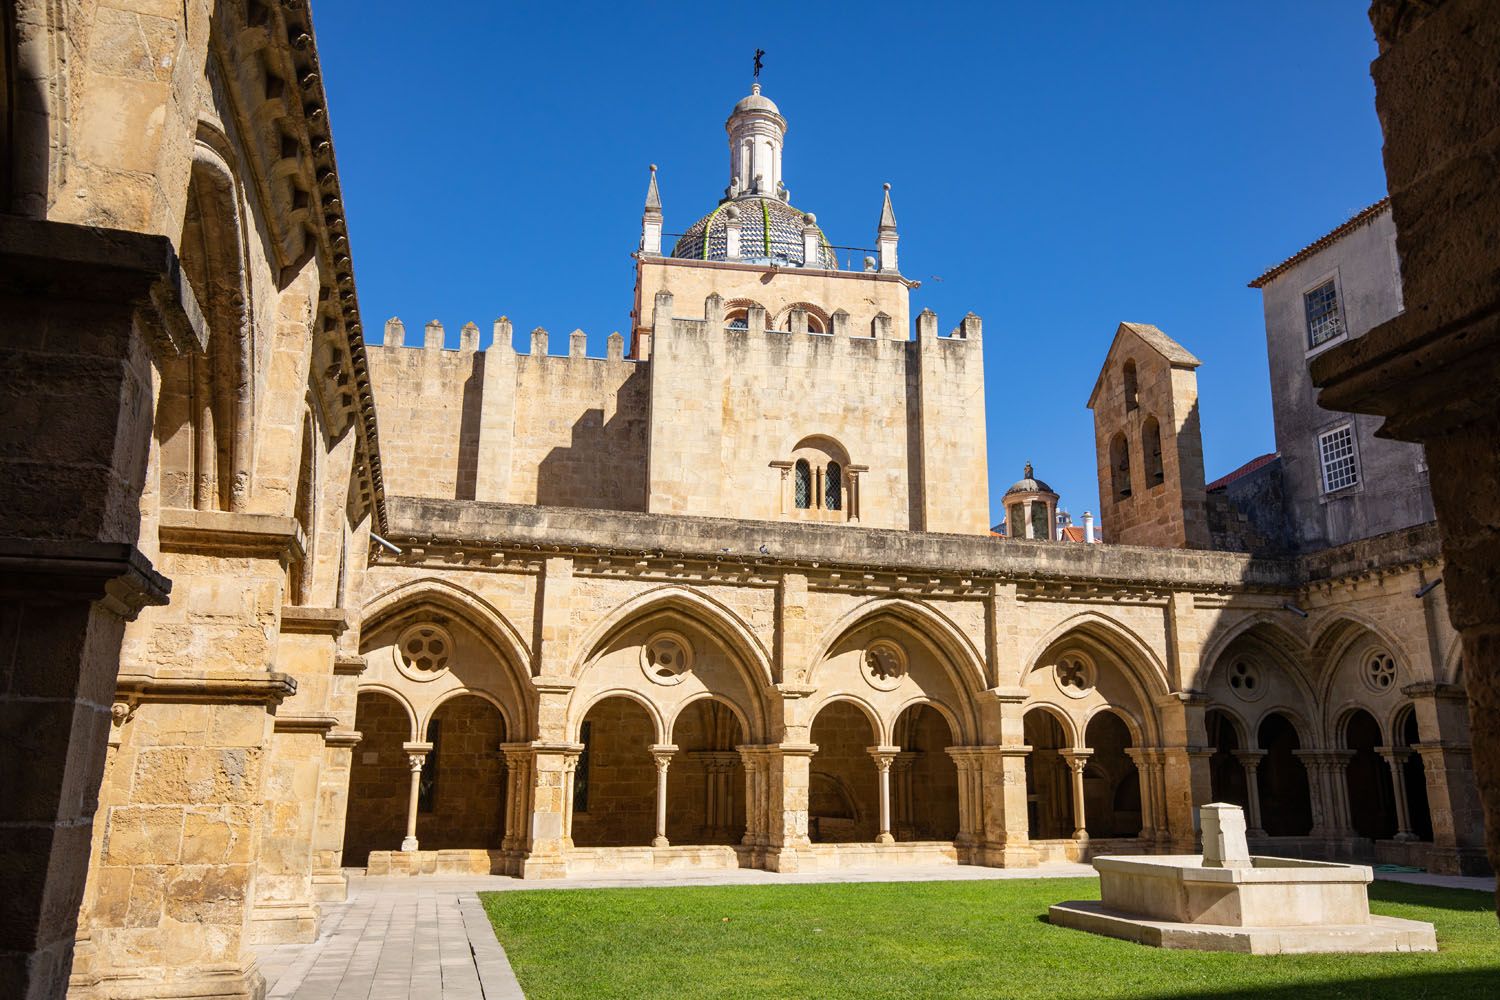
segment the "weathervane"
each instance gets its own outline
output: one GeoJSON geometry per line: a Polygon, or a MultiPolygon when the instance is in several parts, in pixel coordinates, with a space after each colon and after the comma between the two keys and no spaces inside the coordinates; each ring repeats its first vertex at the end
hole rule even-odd
{"type": "Polygon", "coordinates": [[[763,57],[765,53],[764,49],[756,48],[754,56],[754,78],[757,83],[759,75],[763,67],[763,57]]]}

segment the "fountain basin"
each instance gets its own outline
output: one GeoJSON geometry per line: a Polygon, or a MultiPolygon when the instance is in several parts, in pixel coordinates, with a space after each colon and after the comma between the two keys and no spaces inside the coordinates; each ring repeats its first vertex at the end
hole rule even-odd
{"type": "Polygon", "coordinates": [[[1200,855],[1137,857],[1103,856],[1092,861],[1100,876],[1101,900],[1064,902],[1049,908],[1050,923],[1159,947],[1268,954],[1330,952],[1436,951],[1435,932],[1429,923],[1370,914],[1366,889],[1374,874],[1367,866],[1256,856],[1245,858],[1240,867],[1205,867],[1200,855]]]}

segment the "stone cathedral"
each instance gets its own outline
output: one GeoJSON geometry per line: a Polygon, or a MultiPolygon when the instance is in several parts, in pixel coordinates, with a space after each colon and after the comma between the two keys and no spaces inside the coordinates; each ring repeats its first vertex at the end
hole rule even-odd
{"type": "Polygon", "coordinates": [[[324,905],[344,899],[350,874],[502,873],[541,879],[593,873],[747,866],[787,872],[914,862],[1020,867],[1105,852],[1192,852],[1198,804],[1242,802],[1258,853],[1397,861],[1455,873],[1484,864],[1457,637],[1448,624],[1436,529],[1431,523],[1299,555],[1243,544],[1204,478],[1194,354],[1149,323],[1102,330],[1094,411],[1105,545],[1055,540],[1055,495],[1031,470],[1004,495],[1011,537],[990,533],[982,320],[913,312],[890,189],[872,193],[869,249],[851,252],[792,200],[788,119],[756,83],[727,116],[728,172],[722,198],[647,184],[628,331],[591,358],[581,331],[554,345],[540,328],[521,352],[502,318],[486,351],[469,323],[451,350],[436,322],[413,347],[399,319],[366,340],[311,16],[297,0],[170,4],[22,2],[4,16],[23,86],[7,89],[8,161],[0,245],[9,427],[0,490],[7,501],[6,754],[0,820],[11,857],[0,994],[89,998],[259,996],[255,945],[315,938],[324,905]],[[697,198],[703,211],[668,248],[666,207],[697,198]]]}

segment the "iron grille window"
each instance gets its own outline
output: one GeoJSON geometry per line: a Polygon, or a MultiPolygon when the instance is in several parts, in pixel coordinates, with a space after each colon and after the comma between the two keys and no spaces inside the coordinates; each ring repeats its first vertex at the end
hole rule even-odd
{"type": "Polygon", "coordinates": [[[1351,425],[1344,425],[1319,436],[1319,449],[1325,494],[1357,485],[1359,480],[1351,425]]]}
{"type": "Polygon", "coordinates": [[[801,509],[810,509],[812,502],[812,484],[811,469],[809,463],[804,460],[798,460],[795,465],[794,499],[796,508],[801,509]]]}
{"type": "Polygon", "coordinates": [[[825,471],[825,486],[824,505],[826,509],[834,511],[841,510],[841,496],[842,492],[841,469],[838,463],[830,462],[825,471]]]}
{"type": "Polygon", "coordinates": [[[1335,283],[1330,279],[1304,295],[1305,313],[1310,347],[1316,347],[1337,337],[1344,332],[1335,283]]]}

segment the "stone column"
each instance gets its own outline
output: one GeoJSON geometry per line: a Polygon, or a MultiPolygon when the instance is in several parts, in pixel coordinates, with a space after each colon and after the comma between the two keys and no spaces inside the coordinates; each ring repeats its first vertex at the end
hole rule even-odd
{"type": "MultiPolygon", "coordinates": [[[[918,754],[912,751],[903,751],[896,756],[892,764],[893,830],[899,839],[915,839],[916,827],[913,806],[913,789],[912,784],[913,766],[918,754]]],[[[959,780],[960,814],[962,820],[963,812],[964,780],[961,772],[959,780]]]]}
{"type": "Polygon", "coordinates": [[[673,756],[679,748],[670,744],[650,745],[649,750],[655,764],[657,780],[656,803],[656,819],[655,834],[652,844],[656,849],[671,846],[666,834],[667,797],[668,785],[668,771],[673,756]]]}
{"type": "Polygon", "coordinates": [[[891,832],[891,799],[890,778],[891,766],[900,751],[900,747],[890,746],[875,746],[866,748],[877,768],[879,785],[879,829],[876,839],[877,843],[886,844],[894,843],[894,838],[891,832]]]}
{"type": "Polygon", "coordinates": [[[816,745],[784,743],[768,748],[768,848],[767,865],[770,870],[788,872],[800,870],[799,852],[811,847],[808,831],[808,812],[811,757],[817,750],[816,745]]]}
{"type": "Polygon", "coordinates": [[[1234,756],[1241,762],[1245,774],[1247,787],[1247,801],[1248,837],[1265,838],[1267,834],[1263,828],[1260,796],[1258,784],[1258,769],[1262,760],[1269,754],[1266,750],[1251,749],[1233,751],[1234,756]]]}
{"type": "Polygon", "coordinates": [[[1405,747],[1382,746],[1375,748],[1387,762],[1391,773],[1396,812],[1397,832],[1393,839],[1399,842],[1410,842],[1418,839],[1412,831],[1404,779],[1404,764],[1410,758],[1411,750],[1405,747]]]}
{"type": "Polygon", "coordinates": [[[1155,762],[1154,757],[1155,751],[1149,748],[1138,748],[1132,747],[1125,750],[1136,766],[1142,806],[1142,825],[1138,835],[1141,840],[1153,843],[1157,836],[1156,818],[1157,814],[1156,791],[1154,776],[1155,762]]]}
{"type": "Polygon", "coordinates": [[[406,832],[400,848],[401,852],[416,852],[419,848],[416,830],[418,813],[421,775],[428,754],[432,748],[432,744],[426,743],[409,742],[402,745],[408,757],[410,777],[406,832]]]}
{"type": "Polygon", "coordinates": [[[568,748],[561,751],[564,777],[562,846],[564,850],[571,850],[574,846],[571,834],[573,826],[577,768],[582,752],[582,744],[574,748],[568,748]]]}
{"type": "Polygon", "coordinates": [[[1411,747],[1422,757],[1433,831],[1433,848],[1429,856],[1428,870],[1442,874],[1481,874],[1484,870],[1481,839],[1486,829],[1481,818],[1471,749],[1468,745],[1422,742],[1411,747]]]}
{"type": "Polygon", "coordinates": [[[746,801],[746,829],[741,842],[744,846],[763,849],[769,844],[769,836],[767,827],[770,809],[767,797],[768,775],[767,747],[744,745],[737,748],[743,764],[746,801]]]}
{"type": "Polygon", "coordinates": [[[1303,762],[1308,774],[1314,824],[1311,832],[1312,836],[1336,840],[1352,836],[1348,806],[1346,771],[1348,761],[1353,757],[1354,751],[1313,749],[1292,751],[1303,762]]]}
{"type": "Polygon", "coordinates": [[[960,847],[971,848],[982,844],[984,831],[984,792],[983,747],[949,747],[946,752],[954,760],[958,774],[959,802],[959,828],[955,843],[960,847]]]}
{"type": "Polygon", "coordinates": [[[1092,750],[1059,751],[1059,755],[1066,761],[1070,771],[1075,829],[1073,835],[1074,839],[1081,841],[1088,840],[1086,824],[1084,787],[1083,776],[1087,761],[1092,754],[1092,750]]]}
{"type": "Polygon", "coordinates": [[[0,829],[4,829],[4,871],[0,875],[0,995],[21,998],[61,996],[67,985],[90,857],[91,828],[105,819],[97,810],[124,628],[147,606],[164,604],[173,586],[142,549],[141,513],[154,415],[153,354],[184,352],[196,337],[178,303],[192,298],[168,238],[6,216],[0,221],[0,409],[11,419],[0,465],[0,508],[7,513],[0,548],[0,587],[6,618],[5,684],[0,690],[0,785],[0,829]],[[182,340],[174,347],[161,326],[168,308],[182,340]]]}

